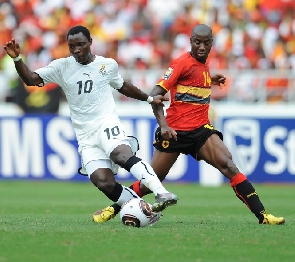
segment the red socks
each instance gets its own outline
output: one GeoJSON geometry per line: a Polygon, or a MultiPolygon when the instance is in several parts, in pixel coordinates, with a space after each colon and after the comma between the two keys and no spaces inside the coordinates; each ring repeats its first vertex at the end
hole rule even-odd
{"type": "Polygon", "coordinates": [[[233,187],[234,187],[246,180],[247,180],[247,178],[244,174],[240,173],[236,174],[230,181],[230,185],[233,187]]]}
{"type": "Polygon", "coordinates": [[[133,183],[130,187],[132,190],[136,192],[136,193],[139,197],[143,197],[144,195],[140,190],[140,182],[138,179],[137,181],[133,183]]]}
{"type": "Polygon", "coordinates": [[[257,193],[251,183],[248,181],[246,176],[241,173],[237,173],[230,181],[230,183],[237,196],[255,215],[259,220],[260,222],[263,218],[263,211],[265,210],[263,205],[259,198],[259,197],[257,193]]]}

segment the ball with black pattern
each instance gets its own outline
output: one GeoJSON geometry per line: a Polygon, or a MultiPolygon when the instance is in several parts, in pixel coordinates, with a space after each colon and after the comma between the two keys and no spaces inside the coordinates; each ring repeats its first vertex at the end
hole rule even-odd
{"type": "Polygon", "coordinates": [[[136,228],[143,227],[144,227],[148,225],[152,216],[152,211],[149,204],[143,200],[139,198],[135,198],[125,202],[122,206],[120,212],[120,217],[123,224],[127,226],[138,227],[136,228]]]}

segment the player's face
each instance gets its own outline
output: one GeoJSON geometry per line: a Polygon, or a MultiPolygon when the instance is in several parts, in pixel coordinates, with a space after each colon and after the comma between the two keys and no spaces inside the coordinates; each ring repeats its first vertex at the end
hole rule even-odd
{"type": "Polygon", "coordinates": [[[80,33],[68,36],[68,44],[69,50],[71,54],[75,59],[77,62],[84,65],[89,63],[92,62],[92,56],[90,48],[92,42],[87,39],[83,34],[81,31],[80,33]]]}
{"type": "Polygon", "coordinates": [[[202,63],[205,63],[209,54],[211,50],[213,40],[212,37],[211,33],[207,33],[203,34],[201,33],[199,33],[194,35],[190,38],[191,46],[191,52],[194,58],[198,61],[202,63]]]}

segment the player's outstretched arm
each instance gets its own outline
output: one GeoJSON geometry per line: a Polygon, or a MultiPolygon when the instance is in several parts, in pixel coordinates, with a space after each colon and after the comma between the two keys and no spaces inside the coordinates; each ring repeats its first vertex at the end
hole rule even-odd
{"type": "MultiPolygon", "coordinates": [[[[158,105],[152,105],[153,112],[159,125],[161,129],[161,135],[166,139],[172,139],[177,140],[177,134],[175,130],[173,128],[169,127],[167,123],[165,118],[164,111],[163,107],[158,105]]],[[[150,95],[155,96],[160,95],[164,96],[167,92],[165,89],[161,87],[156,85],[152,90],[150,95]]]]}
{"type": "Polygon", "coordinates": [[[3,46],[3,47],[8,55],[14,60],[16,70],[19,75],[25,83],[26,85],[31,86],[39,85],[39,84],[43,83],[43,81],[38,74],[30,70],[22,60],[20,55],[20,51],[21,52],[19,43],[15,41],[14,37],[3,46]]]}
{"type": "Polygon", "coordinates": [[[162,107],[164,106],[163,101],[167,101],[170,99],[168,99],[162,95],[160,95],[150,96],[131,83],[127,81],[124,81],[123,86],[119,89],[118,90],[120,93],[128,97],[136,99],[142,101],[146,101],[151,104],[154,105],[159,105],[162,107]]]}

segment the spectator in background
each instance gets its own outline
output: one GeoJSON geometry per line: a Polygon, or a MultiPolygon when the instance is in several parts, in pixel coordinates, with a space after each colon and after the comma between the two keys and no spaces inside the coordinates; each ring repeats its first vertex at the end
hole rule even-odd
{"type": "MultiPolygon", "coordinates": [[[[216,40],[212,48],[212,52],[208,60],[212,70],[219,69],[270,69],[285,68],[295,70],[295,36],[294,0],[246,0],[242,1],[230,0],[202,0],[198,1],[190,0],[170,0],[168,5],[165,0],[70,0],[66,1],[58,0],[20,0],[16,1],[0,1],[0,44],[4,45],[11,37],[20,36],[22,49],[31,67],[29,57],[34,54],[41,48],[54,59],[68,55],[67,47],[63,45],[67,28],[77,24],[82,24],[88,27],[93,33],[94,42],[93,51],[116,59],[121,67],[128,69],[162,69],[167,67],[170,59],[189,48],[187,44],[190,32],[188,29],[200,23],[205,23],[211,26],[216,40]]],[[[4,59],[4,52],[0,51],[0,60],[4,59]]],[[[13,82],[14,80],[8,74],[9,82],[13,82]]],[[[43,59],[40,55],[37,59],[43,59]]]]}
{"type": "MultiPolygon", "coordinates": [[[[1,15],[4,19],[2,45],[14,35],[14,31],[21,32],[27,35],[23,44],[27,53],[34,53],[41,45],[55,53],[53,58],[62,57],[65,53],[54,51],[59,42],[55,40],[48,46],[47,42],[51,42],[50,39],[64,39],[66,28],[82,22],[93,30],[99,25],[100,30],[94,30],[94,38],[100,38],[102,44],[93,48],[100,48],[104,46],[105,53],[109,52],[108,44],[118,42],[110,45],[112,50],[117,48],[112,55],[117,56],[122,44],[126,47],[122,50],[132,49],[135,39],[153,44],[148,48],[152,54],[157,55],[158,46],[171,46],[172,50],[179,48],[179,40],[174,42],[181,34],[188,37],[191,26],[205,22],[211,26],[216,37],[216,44],[219,48],[210,58],[219,57],[224,52],[238,59],[246,54],[245,37],[254,40],[263,49],[266,59],[271,60],[280,55],[277,49],[279,37],[283,37],[283,46],[287,53],[291,55],[294,50],[294,19],[292,15],[295,7],[290,0],[281,1],[277,0],[271,1],[210,1],[206,0],[198,1],[187,0],[183,1],[173,1],[168,5],[163,0],[141,0],[83,1],[83,5],[76,6],[81,2],[75,0],[65,1],[58,0],[52,1],[47,0],[39,1],[35,0],[21,1],[1,3],[1,15]],[[51,31],[57,27],[56,33],[51,31]],[[161,15],[154,15],[158,11],[161,15]]],[[[138,56],[135,51],[126,58],[118,61],[125,67],[136,69],[138,56]]],[[[155,56],[151,55],[144,59],[147,66],[154,65],[155,56]]],[[[170,58],[161,60],[160,68],[165,68],[170,58]]],[[[249,68],[255,68],[252,64],[249,68]]],[[[158,52],[159,56],[164,55],[158,52]]]]}
{"type": "Polygon", "coordinates": [[[11,89],[11,91],[7,98],[7,101],[12,102],[19,106],[23,113],[27,113],[50,114],[58,114],[59,110],[60,101],[63,96],[62,90],[58,85],[54,84],[48,84],[41,88],[34,86],[28,86],[18,77],[17,82],[15,87],[11,89]]]}

